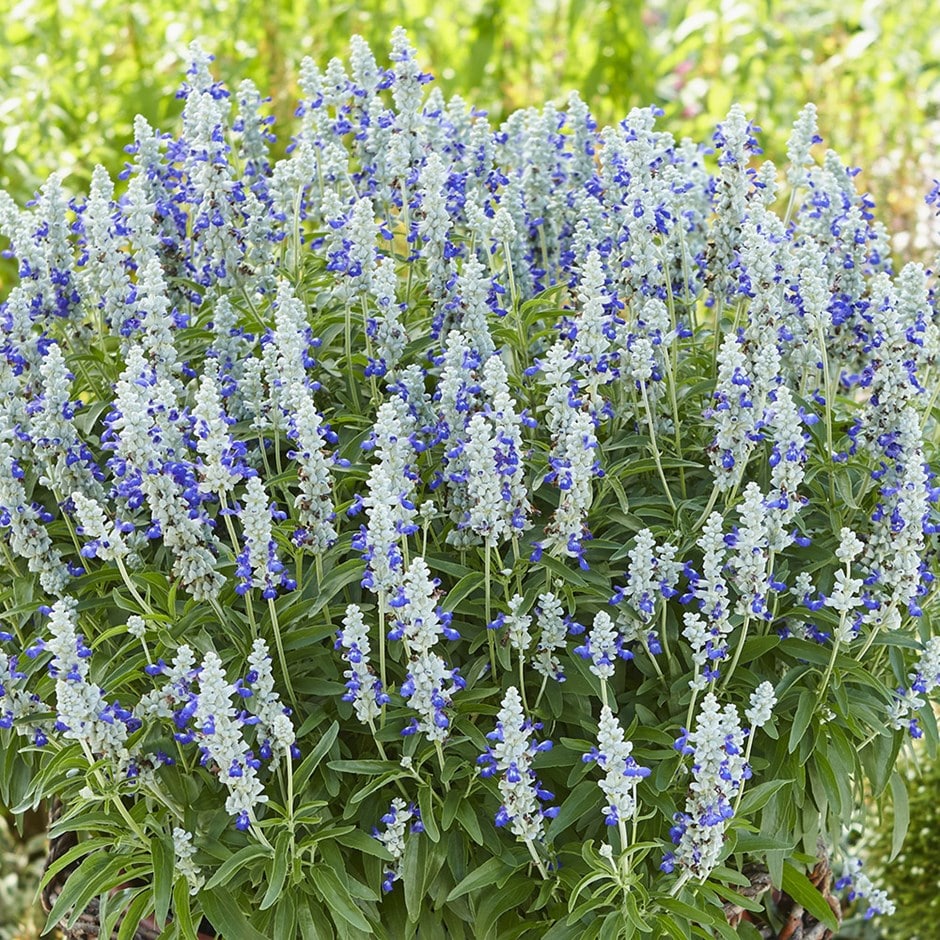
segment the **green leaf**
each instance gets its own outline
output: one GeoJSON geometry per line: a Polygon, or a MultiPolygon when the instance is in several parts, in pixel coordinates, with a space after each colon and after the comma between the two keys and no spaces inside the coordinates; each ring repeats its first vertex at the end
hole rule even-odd
{"type": "Polygon", "coordinates": [[[693,923],[700,922],[703,918],[703,911],[676,898],[666,897],[656,899],[659,906],[676,915],[683,920],[693,923]]]}
{"type": "MultiPolygon", "coordinates": [[[[314,885],[335,921],[338,917],[344,922],[359,930],[371,933],[371,927],[368,921],[357,906],[346,888],[332,869],[324,865],[315,865],[309,870],[314,885]]],[[[338,928],[341,923],[337,922],[338,928]]]]}
{"type": "Polygon", "coordinates": [[[816,694],[807,690],[801,693],[790,734],[788,745],[788,752],[793,753],[804,736],[815,710],[816,694]]]}
{"type": "Polygon", "coordinates": [[[346,806],[343,814],[344,818],[351,818],[356,812],[357,804],[374,792],[383,789],[386,785],[411,774],[399,766],[397,769],[375,778],[370,782],[365,784],[355,791],[348,797],[346,806]]]}
{"type": "Polygon", "coordinates": [[[421,814],[421,820],[428,838],[433,842],[438,842],[440,838],[440,830],[434,814],[433,797],[433,792],[431,787],[428,785],[419,787],[418,794],[419,807],[421,814]]]}
{"type": "Polygon", "coordinates": [[[893,820],[891,846],[891,850],[888,862],[893,861],[900,852],[909,827],[910,815],[907,790],[905,782],[898,772],[894,770],[890,779],[893,807],[893,820]]]}
{"type": "Polygon", "coordinates": [[[781,641],[780,637],[776,635],[769,636],[756,636],[746,640],[743,647],[740,659],[740,663],[747,663],[756,659],[780,645],[781,641]]]}
{"type": "Polygon", "coordinates": [[[451,890],[446,899],[448,903],[467,894],[498,883],[513,871],[501,858],[491,857],[481,865],[470,872],[451,890]]]}
{"type": "Polygon", "coordinates": [[[738,832],[733,853],[746,853],[759,856],[768,851],[789,851],[793,846],[793,840],[782,840],[745,832],[738,832]]]}
{"type": "Polygon", "coordinates": [[[456,816],[459,805],[464,798],[460,791],[456,789],[452,789],[445,798],[441,816],[441,825],[445,831],[449,830],[456,816]]]}
{"type": "Polygon", "coordinates": [[[425,556],[425,559],[432,570],[439,571],[450,575],[455,578],[460,579],[468,574],[472,573],[472,569],[455,561],[453,557],[449,556],[437,555],[429,551],[425,556]]]}
{"type": "Polygon", "coordinates": [[[102,851],[88,856],[68,878],[62,891],[59,895],[49,913],[43,932],[47,932],[64,918],[67,912],[71,911],[67,923],[70,928],[85,909],[93,897],[106,891],[120,882],[123,877],[121,870],[128,866],[129,860],[127,856],[114,856],[102,851]]]}
{"type": "Polygon", "coordinates": [[[272,906],[279,897],[283,887],[288,867],[291,860],[290,853],[292,838],[291,833],[283,830],[276,839],[274,856],[271,862],[267,889],[260,905],[260,910],[265,910],[272,906]]]}
{"type": "Polygon", "coordinates": [[[901,746],[902,736],[897,733],[889,735],[881,735],[877,737],[866,747],[860,751],[860,756],[863,766],[871,784],[872,795],[877,798],[883,793],[897,760],[897,756],[901,746]]]}
{"type": "Polygon", "coordinates": [[[224,937],[238,938],[238,940],[266,940],[263,936],[252,926],[233,895],[223,887],[217,887],[210,890],[203,890],[199,896],[204,912],[218,933],[224,937]]]}
{"type": "Polygon", "coordinates": [[[311,618],[328,604],[347,586],[361,579],[362,575],[362,563],[357,559],[350,559],[332,569],[331,573],[325,577],[317,592],[307,612],[311,618]]]}
{"type": "MultiPolygon", "coordinates": [[[[144,890],[135,897],[128,906],[125,914],[116,935],[116,940],[133,940],[140,922],[147,914],[151,900],[148,891],[144,890]]],[[[183,934],[184,940],[190,940],[190,935],[183,934]]],[[[191,936],[195,938],[194,930],[191,936]]]]}
{"type": "Polygon", "coordinates": [[[376,838],[357,828],[351,828],[347,831],[338,833],[332,836],[333,841],[354,849],[362,853],[369,854],[386,861],[391,861],[392,857],[387,848],[376,838]]]}
{"type": "Polygon", "coordinates": [[[812,914],[819,921],[823,923],[833,931],[838,930],[839,924],[832,910],[820,892],[814,887],[805,874],[797,869],[790,862],[785,862],[783,868],[783,874],[781,887],[786,894],[812,914]]]}
{"type": "Polygon", "coordinates": [[[300,903],[297,912],[297,925],[299,934],[302,940],[333,940],[334,936],[329,920],[320,906],[311,899],[308,899],[304,902],[300,903]]]}
{"type": "Polygon", "coordinates": [[[727,901],[731,901],[737,906],[745,910],[753,912],[759,912],[763,910],[762,904],[752,898],[747,897],[722,884],[714,882],[709,882],[709,886],[721,897],[727,901]]]}
{"type": "Polygon", "coordinates": [[[299,793],[306,784],[312,774],[323,758],[332,746],[338,735],[339,729],[339,724],[335,719],[330,726],[322,735],[319,741],[294,772],[293,783],[294,791],[299,793]]]}
{"type": "Polygon", "coordinates": [[[614,910],[609,912],[602,922],[598,936],[598,940],[618,940],[622,935],[628,924],[631,934],[633,931],[633,925],[625,914],[618,910],[614,910]]]}
{"type": "Polygon", "coordinates": [[[474,933],[483,940],[499,937],[498,919],[507,912],[519,908],[533,891],[533,882],[525,874],[514,878],[499,891],[490,892],[484,895],[482,901],[475,909],[474,933]]]}
{"type": "Polygon", "coordinates": [[[624,905],[626,909],[627,920],[634,929],[631,934],[637,930],[645,934],[649,934],[652,929],[651,925],[643,918],[639,911],[635,894],[629,892],[624,899],[624,905]]]}
{"type": "Polygon", "coordinates": [[[547,833],[547,838],[549,842],[554,840],[578,819],[594,806],[600,818],[602,795],[596,782],[592,780],[583,780],[573,788],[571,792],[561,805],[558,813],[548,826],[547,833]]]}
{"type": "Polygon", "coordinates": [[[457,818],[464,829],[470,836],[477,845],[484,845],[485,841],[474,806],[467,800],[462,800],[457,807],[457,818]]]}
{"type": "Polygon", "coordinates": [[[180,877],[176,882],[173,892],[173,900],[174,920],[179,927],[182,940],[194,940],[196,936],[196,928],[193,922],[189,885],[185,878],[180,877]]]}
{"type": "Polygon", "coordinates": [[[751,818],[752,814],[766,805],[776,792],[793,783],[787,779],[767,781],[745,790],[738,813],[739,817],[745,819],[751,818]]]}
{"type": "Polygon", "coordinates": [[[556,920],[547,932],[541,935],[543,940],[583,940],[584,936],[583,926],[577,925],[569,925],[563,920],[556,920]]]}
{"type": "Polygon", "coordinates": [[[742,921],[738,926],[738,937],[742,940],[763,940],[763,936],[752,924],[745,921],[742,921]]]}
{"type": "Polygon", "coordinates": [[[616,496],[622,512],[626,514],[630,512],[629,501],[622,485],[616,477],[608,475],[606,478],[607,483],[614,492],[616,496]]]}
{"type": "Polygon", "coordinates": [[[245,846],[225,861],[221,865],[207,882],[205,888],[210,890],[216,887],[226,885],[230,882],[232,875],[256,859],[269,857],[272,851],[266,846],[255,843],[245,846]]]}
{"type": "Polygon", "coordinates": [[[449,611],[455,610],[461,602],[476,590],[482,588],[484,581],[484,575],[480,572],[473,572],[466,575],[460,579],[453,589],[449,591],[444,599],[443,608],[449,611]]]}
{"type": "MultiPolygon", "coordinates": [[[[712,871],[712,876],[714,880],[720,883],[726,883],[735,884],[741,887],[750,887],[751,883],[750,879],[745,875],[737,870],[721,865],[717,865],[712,871]]],[[[707,884],[711,885],[713,883],[709,882],[707,884]]]]}
{"type": "Polygon", "coordinates": [[[777,885],[782,883],[784,875],[784,866],[786,859],[792,853],[781,851],[767,851],[765,858],[769,875],[773,884],[777,885]]]}
{"type": "Polygon", "coordinates": [[[427,855],[428,841],[423,839],[409,839],[406,844],[401,869],[401,876],[403,884],[405,904],[408,915],[409,923],[418,924],[423,910],[426,891],[426,882],[428,874],[427,855]]]}
{"type": "Polygon", "coordinates": [[[738,940],[738,934],[725,920],[721,919],[710,922],[710,926],[725,940],[738,940]]]}
{"type": "Polygon", "coordinates": [[[114,840],[110,838],[95,838],[81,842],[74,846],[50,864],[43,874],[40,884],[40,888],[44,888],[57,873],[79,859],[99,849],[103,849],[114,846],[114,840]]]}
{"type": "Polygon", "coordinates": [[[673,940],[688,940],[691,936],[691,931],[689,926],[683,922],[681,923],[668,917],[661,916],[656,919],[656,923],[661,932],[668,935],[673,940]]]}
{"type": "Polygon", "coordinates": [[[165,924],[169,909],[174,877],[174,850],[172,845],[163,835],[153,837],[151,841],[151,854],[153,869],[154,916],[158,927],[162,928],[165,924]]]}
{"type": "Polygon", "coordinates": [[[400,769],[398,764],[389,761],[374,759],[352,760],[331,760],[327,766],[331,769],[341,773],[368,776],[374,776],[400,769]]]}
{"type": "Polygon", "coordinates": [[[296,921],[297,917],[296,906],[292,894],[288,892],[282,895],[275,913],[273,936],[277,938],[292,938],[296,936],[296,921]]]}

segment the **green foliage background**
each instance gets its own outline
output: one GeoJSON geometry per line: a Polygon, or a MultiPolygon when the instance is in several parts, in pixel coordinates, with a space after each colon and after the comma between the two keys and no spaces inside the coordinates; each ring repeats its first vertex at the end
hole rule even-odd
{"type": "MultiPolygon", "coordinates": [[[[940,14],[935,0],[677,0],[518,0],[510,6],[495,0],[362,0],[358,2],[215,0],[131,0],[0,0],[6,37],[0,45],[0,185],[23,203],[53,169],[66,168],[72,188],[85,187],[97,162],[114,174],[120,169],[135,113],[143,113],[155,127],[172,125],[181,107],[174,94],[185,71],[187,43],[197,38],[216,55],[217,75],[232,87],[246,75],[273,98],[273,110],[282,121],[292,113],[296,99],[295,75],[304,54],[322,61],[345,52],[350,34],[359,33],[380,51],[395,24],[406,25],[424,63],[448,95],[458,93],[497,117],[577,88],[602,123],[618,120],[633,106],[656,103],[666,111],[665,125],[678,136],[706,136],[735,100],[764,128],[767,154],[781,164],[789,126],[803,102],[815,101],[828,145],[862,168],[862,185],[871,190],[908,257],[920,252],[931,261],[938,242],[921,199],[940,169],[940,30],[933,28],[940,14]]],[[[6,876],[2,928],[26,923],[30,892],[21,876],[24,856],[7,852],[11,832],[0,819],[0,875],[6,876]]],[[[935,823],[917,820],[918,808],[935,807],[940,778],[935,769],[915,792],[910,845],[895,865],[907,867],[935,833],[935,823]]],[[[0,294],[8,271],[0,267],[0,294]]]]}
{"type": "Polygon", "coordinates": [[[940,787],[940,763],[929,759],[917,748],[911,758],[903,763],[901,770],[906,773],[908,784],[908,802],[902,804],[888,803],[880,826],[875,828],[867,853],[880,883],[897,904],[897,913],[882,924],[884,940],[925,940],[935,934],[940,912],[940,787]],[[891,835],[895,821],[899,817],[909,819],[908,831],[903,845],[897,853],[891,835]]]}

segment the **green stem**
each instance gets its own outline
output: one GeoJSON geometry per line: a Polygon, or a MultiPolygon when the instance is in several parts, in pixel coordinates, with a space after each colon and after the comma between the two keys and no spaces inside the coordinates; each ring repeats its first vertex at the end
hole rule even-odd
{"type": "MultiPolygon", "coordinates": [[[[323,575],[323,569],[322,558],[319,552],[314,555],[314,560],[317,583],[317,589],[318,593],[322,593],[323,575]]],[[[330,609],[328,601],[323,604],[324,617],[328,625],[332,626],[330,609]]]]}
{"type": "MultiPolygon", "coordinates": [[[[674,441],[677,458],[682,459],[681,435],[676,390],[674,355],[677,357],[678,338],[676,337],[671,344],[667,354],[663,357],[667,373],[666,379],[670,397],[674,428],[674,441]]],[[[668,266],[661,250],[659,252],[663,269],[667,295],[667,305],[670,315],[670,321],[673,331],[677,330],[678,323],[676,309],[671,280],[668,273],[668,266]]],[[[684,467],[679,467],[680,489],[683,499],[687,498],[687,492],[684,467]]]]}
{"type": "Polygon", "coordinates": [[[526,355],[528,348],[527,338],[520,310],[518,306],[517,289],[514,274],[511,255],[508,243],[503,245],[503,250],[507,276],[509,283],[510,300],[513,316],[516,322],[520,345],[518,353],[520,365],[520,373],[524,370],[526,363],[526,355]]]}
{"type": "MultiPolygon", "coordinates": [[[[361,298],[361,305],[363,320],[363,335],[365,342],[367,358],[373,358],[372,342],[369,333],[368,325],[369,315],[368,306],[365,293],[361,298]]],[[[371,399],[373,406],[377,408],[381,401],[376,379],[375,374],[370,374],[370,381],[371,399]]]]}
{"type": "Polygon", "coordinates": [[[529,713],[525,688],[525,680],[524,671],[525,655],[524,651],[520,648],[518,660],[518,670],[520,694],[524,712],[529,713]]]}
{"type": "Polygon", "coordinates": [[[281,765],[284,769],[286,779],[286,783],[288,819],[288,824],[292,842],[294,837],[295,827],[294,792],[293,774],[289,752],[285,752],[283,762],[281,765]]]}
{"type": "Polygon", "coordinates": [[[441,771],[441,778],[445,792],[449,792],[450,788],[449,781],[444,780],[444,758],[442,744],[438,739],[434,742],[439,764],[441,771]]]}
{"type": "Polygon", "coordinates": [[[620,848],[621,854],[626,852],[628,845],[628,839],[625,821],[618,816],[617,822],[620,839],[620,848]]]}
{"type": "Polygon", "coordinates": [[[233,557],[237,557],[239,542],[234,527],[230,513],[228,511],[228,502],[223,494],[221,501],[221,510],[226,510],[221,512],[230,540],[233,557]]]}
{"type": "MultiPolygon", "coordinates": [[[[752,728],[748,736],[744,758],[744,764],[748,766],[756,730],[752,728]]],[[[743,796],[745,780],[742,780],[740,784],[733,808],[733,815],[736,815],[743,796]]]]}
{"type": "Polygon", "coordinates": [[[669,503],[674,513],[676,512],[676,506],[671,493],[662,465],[657,439],[654,421],[645,382],[640,382],[640,391],[647,417],[650,433],[653,454],[659,476],[669,503]]]}
{"type": "Polygon", "coordinates": [[[747,635],[750,620],[750,616],[746,615],[743,622],[740,638],[736,646],[734,655],[722,683],[722,688],[727,687],[732,675],[736,668],[741,656],[747,635]]]}
{"type": "Polygon", "coordinates": [[[642,644],[647,654],[649,660],[653,666],[658,677],[666,687],[668,692],[668,685],[666,682],[665,677],[657,661],[656,657],[650,650],[646,635],[644,634],[641,639],[642,644]]]}
{"type": "Polygon", "coordinates": [[[790,191],[788,202],[783,221],[784,228],[789,224],[795,204],[797,191],[799,187],[797,186],[793,186],[790,191]]]}
{"type": "Polygon", "coordinates": [[[720,491],[717,481],[712,489],[708,502],[700,517],[696,522],[693,528],[693,534],[697,533],[699,529],[703,526],[713,509],[718,498],[720,491]]]}
{"type": "Polygon", "coordinates": [[[258,627],[254,612],[251,594],[252,587],[244,595],[247,614],[250,626],[252,639],[256,639],[259,635],[258,627]]]}
{"type": "Polygon", "coordinates": [[[857,657],[856,656],[857,661],[861,662],[867,654],[873,643],[879,634],[881,629],[880,623],[876,628],[871,631],[857,657]]]}
{"type": "MultiPolygon", "coordinates": [[[[78,541],[74,526],[71,518],[69,514],[62,512],[62,518],[65,522],[69,532],[71,540],[75,548],[78,555],[81,556],[81,547],[78,541]]],[[[63,501],[58,491],[54,487],[53,491],[57,504],[61,508],[63,501]]]]}
{"type": "MultiPolygon", "coordinates": [[[[140,840],[144,846],[149,845],[149,840],[146,834],[124,805],[119,794],[107,794],[108,802],[114,805],[130,829],[140,840]]],[[[87,741],[82,740],[80,744],[91,771],[103,795],[109,788],[100,771],[95,765],[95,760],[87,741]]]]}
{"type": "Polygon", "coordinates": [[[495,641],[494,630],[489,627],[492,621],[491,608],[491,565],[490,544],[487,539],[484,549],[484,582],[485,604],[485,628],[487,636],[491,671],[492,676],[495,682],[497,674],[495,641]]]}
{"type": "Polygon", "coordinates": [[[940,394],[940,381],[930,376],[933,380],[934,390],[931,395],[930,399],[923,415],[923,419],[921,425],[921,431],[922,435],[926,431],[926,427],[932,415],[934,407],[940,394]]]}
{"type": "Polygon", "coordinates": [[[548,678],[547,675],[543,675],[542,681],[540,687],[537,697],[533,706],[533,712],[537,712],[546,687],[548,678]]]}
{"type": "Polygon", "coordinates": [[[543,880],[548,880],[548,873],[533,844],[531,839],[526,839],[525,843],[529,851],[531,857],[539,871],[540,874],[543,880]]]}
{"type": "Polygon", "coordinates": [[[292,684],[289,670],[284,652],[282,638],[274,599],[269,597],[268,602],[269,613],[271,618],[275,642],[289,698],[294,708],[295,712],[298,710],[298,702],[292,684]]]}
{"type": "Polygon", "coordinates": [[[22,574],[15,562],[5,539],[0,540],[0,549],[2,549],[6,566],[12,573],[17,580],[21,578],[22,574]]]}
{"type": "Polygon", "coordinates": [[[668,608],[665,602],[662,605],[662,609],[660,629],[660,642],[666,660],[667,670],[671,675],[672,672],[672,662],[671,653],[668,641],[667,630],[667,622],[668,608]]]}
{"type": "Polygon", "coordinates": [[[817,705],[821,703],[830,680],[834,669],[834,665],[840,648],[841,630],[843,629],[846,616],[844,611],[840,618],[840,622],[838,630],[834,638],[832,650],[827,667],[817,693],[817,705]]]}
{"type": "Polygon", "coordinates": [[[131,594],[144,611],[151,617],[154,613],[148,602],[140,595],[132,581],[123,560],[120,556],[115,556],[115,561],[124,582],[131,594]]]}
{"type": "MultiPolygon", "coordinates": [[[[693,689],[687,713],[686,721],[684,726],[687,731],[691,731],[692,721],[693,715],[698,693],[698,689],[693,689]]],[[[698,669],[696,666],[695,677],[698,678],[698,669]]]]}
{"type": "MultiPolygon", "coordinates": [[[[667,385],[669,390],[674,426],[674,443],[677,457],[681,460],[683,459],[680,424],[676,392],[676,386],[675,373],[670,354],[665,357],[667,372],[667,385]]],[[[680,490],[683,499],[687,499],[687,490],[684,466],[679,466],[680,490]]]]}
{"type": "Polygon", "coordinates": [[[258,444],[265,472],[265,479],[270,479],[272,475],[269,461],[264,441],[264,436],[263,432],[259,432],[258,439],[258,444]]]}
{"type": "Polygon", "coordinates": [[[680,891],[689,880],[691,877],[691,872],[687,870],[682,873],[677,881],[669,892],[669,896],[676,897],[680,891]]]}
{"type": "Polygon", "coordinates": [[[352,314],[350,304],[347,302],[345,306],[345,314],[344,337],[346,352],[346,359],[348,380],[351,390],[356,411],[360,411],[360,403],[358,389],[354,371],[352,340],[352,314]]]}
{"type": "Polygon", "coordinates": [[[631,844],[635,844],[637,840],[638,818],[638,807],[636,795],[637,787],[636,779],[635,777],[631,789],[631,796],[633,808],[631,819],[631,844]]]}

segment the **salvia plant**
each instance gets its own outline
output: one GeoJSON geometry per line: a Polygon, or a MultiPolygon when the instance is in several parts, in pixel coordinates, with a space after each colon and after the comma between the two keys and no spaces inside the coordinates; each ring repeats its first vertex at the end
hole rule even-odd
{"type": "Polygon", "coordinates": [[[256,87],[221,88],[195,46],[178,136],[137,121],[120,182],[97,168],[86,196],[70,196],[54,175],[26,208],[0,193],[0,227],[20,272],[2,307],[0,480],[3,568],[0,650],[0,801],[15,812],[52,804],[51,837],[73,843],[45,872],[50,924],[76,922],[95,903],[103,935],[131,936],[149,918],[166,936],[285,937],[749,937],[830,935],[850,898],[867,917],[890,912],[894,904],[851,855],[866,798],[905,791],[895,759],[913,736],[935,751],[939,734],[928,699],[940,683],[940,642],[930,628],[939,487],[930,468],[940,342],[935,280],[917,263],[894,272],[883,228],[834,152],[821,153],[811,104],[796,119],[785,172],[759,160],[758,128],[735,106],[707,144],[674,140],[648,108],[600,131],[582,99],[517,112],[498,128],[460,98],[443,99],[399,29],[386,67],[355,37],[347,62],[304,63],[288,156],[272,161],[273,128],[256,87]]]}

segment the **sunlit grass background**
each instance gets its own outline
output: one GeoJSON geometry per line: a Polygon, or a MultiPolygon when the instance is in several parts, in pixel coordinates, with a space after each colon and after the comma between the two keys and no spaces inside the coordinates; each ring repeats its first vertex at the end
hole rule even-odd
{"type": "MultiPolygon", "coordinates": [[[[116,175],[122,165],[135,114],[142,113],[155,126],[172,129],[181,104],[174,96],[186,69],[186,46],[197,38],[216,56],[217,76],[233,87],[244,77],[255,80],[284,128],[296,104],[295,76],[303,55],[322,61],[345,54],[351,33],[363,34],[381,59],[392,27],[406,25],[422,61],[448,95],[458,93],[499,120],[515,108],[562,100],[576,88],[603,124],[618,121],[633,107],[655,103],[665,110],[663,125],[676,135],[706,140],[731,103],[738,100],[763,129],[766,156],[783,165],[789,126],[804,102],[815,101],[825,143],[861,169],[859,184],[874,195],[898,256],[934,262],[940,228],[922,201],[940,167],[940,2],[925,0],[537,0],[373,0],[331,4],[316,0],[123,0],[0,0],[5,37],[0,44],[0,186],[25,203],[52,169],[68,170],[67,187],[82,190],[97,162],[116,175]]],[[[34,937],[37,929],[28,912],[34,891],[28,854],[0,818],[0,940],[34,937]]],[[[10,275],[10,266],[0,268],[0,296],[10,275]]]]}

